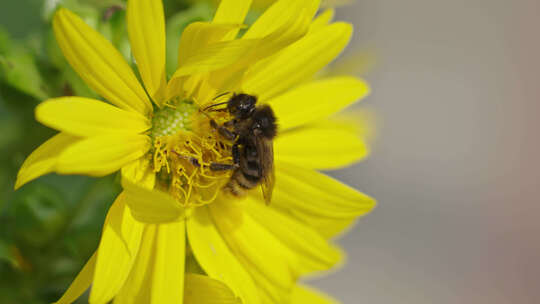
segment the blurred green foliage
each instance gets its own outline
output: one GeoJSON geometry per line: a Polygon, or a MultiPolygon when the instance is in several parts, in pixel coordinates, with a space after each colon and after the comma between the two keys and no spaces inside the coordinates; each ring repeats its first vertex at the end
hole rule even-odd
{"type": "MultiPolygon", "coordinates": [[[[133,65],[125,25],[125,0],[17,0],[0,10],[0,304],[21,303],[50,303],[58,299],[96,248],[99,240],[102,224],[108,208],[120,190],[116,175],[98,179],[79,176],[60,176],[52,174],[40,178],[24,186],[17,191],[13,191],[16,174],[24,159],[37,147],[56,132],[34,121],[34,108],[40,102],[48,98],[69,95],[75,95],[99,98],[81,80],[64,59],[55,41],[51,25],[52,16],[59,5],[69,8],[81,16],[89,24],[98,30],[116,46],[129,62],[133,65]]],[[[210,1],[164,0],[167,23],[167,73],[173,73],[176,68],[179,36],[189,22],[209,20],[213,14],[214,8],[210,1]]]]}

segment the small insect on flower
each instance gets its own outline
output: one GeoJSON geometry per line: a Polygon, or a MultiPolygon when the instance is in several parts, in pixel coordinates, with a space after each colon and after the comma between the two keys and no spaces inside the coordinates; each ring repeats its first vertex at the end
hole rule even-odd
{"type": "Polygon", "coordinates": [[[224,189],[236,196],[242,196],[246,194],[246,190],[252,189],[260,183],[266,204],[270,203],[273,189],[275,182],[273,146],[273,140],[277,131],[276,119],[270,105],[256,106],[257,97],[246,94],[234,94],[228,101],[208,106],[203,110],[226,111],[234,118],[220,125],[214,120],[210,118],[211,126],[216,129],[222,137],[233,142],[232,149],[233,164],[211,163],[211,170],[235,170],[224,189]],[[224,108],[214,108],[225,104],[224,108]]]}

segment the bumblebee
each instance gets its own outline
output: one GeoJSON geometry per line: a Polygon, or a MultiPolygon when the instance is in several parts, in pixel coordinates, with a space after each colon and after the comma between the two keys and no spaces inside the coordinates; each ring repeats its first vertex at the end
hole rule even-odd
{"type": "Polygon", "coordinates": [[[210,118],[210,125],[217,130],[221,137],[232,142],[232,152],[233,164],[222,164],[214,163],[210,165],[210,170],[235,170],[225,187],[231,194],[238,196],[244,195],[246,191],[260,185],[266,204],[270,203],[275,180],[273,146],[273,140],[277,132],[276,118],[270,106],[266,105],[257,106],[257,97],[242,93],[234,94],[228,101],[208,106],[205,110],[211,109],[215,111],[226,111],[232,116],[231,120],[220,125],[210,118]],[[215,109],[221,105],[226,105],[225,108],[215,109]]]}

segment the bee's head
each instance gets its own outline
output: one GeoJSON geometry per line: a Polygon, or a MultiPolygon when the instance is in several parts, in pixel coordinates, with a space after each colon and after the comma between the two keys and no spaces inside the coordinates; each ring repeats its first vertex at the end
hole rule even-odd
{"type": "Polygon", "coordinates": [[[228,111],[236,118],[240,119],[244,119],[250,117],[253,113],[255,109],[255,106],[257,99],[256,97],[251,95],[245,94],[239,94],[233,96],[228,102],[227,107],[228,111]]]}

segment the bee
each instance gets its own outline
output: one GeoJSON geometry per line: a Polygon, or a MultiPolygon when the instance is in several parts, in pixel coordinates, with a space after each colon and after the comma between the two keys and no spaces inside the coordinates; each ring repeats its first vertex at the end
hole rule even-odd
{"type": "Polygon", "coordinates": [[[231,120],[220,125],[210,118],[210,125],[217,130],[221,137],[232,142],[232,152],[233,164],[224,164],[214,163],[210,164],[210,170],[235,170],[224,188],[234,195],[241,196],[248,190],[261,185],[262,193],[266,203],[270,203],[275,180],[273,146],[273,140],[277,132],[276,118],[270,105],[263,105],[257,106],[257,97],[242,93],[233,95],[228,101],[211,105],[204,110],[212,108],[216,111],[226,111],[232,116],[231,120]],[[221,105],[227,105],[221,109],[215,109],[221,105]]]}

